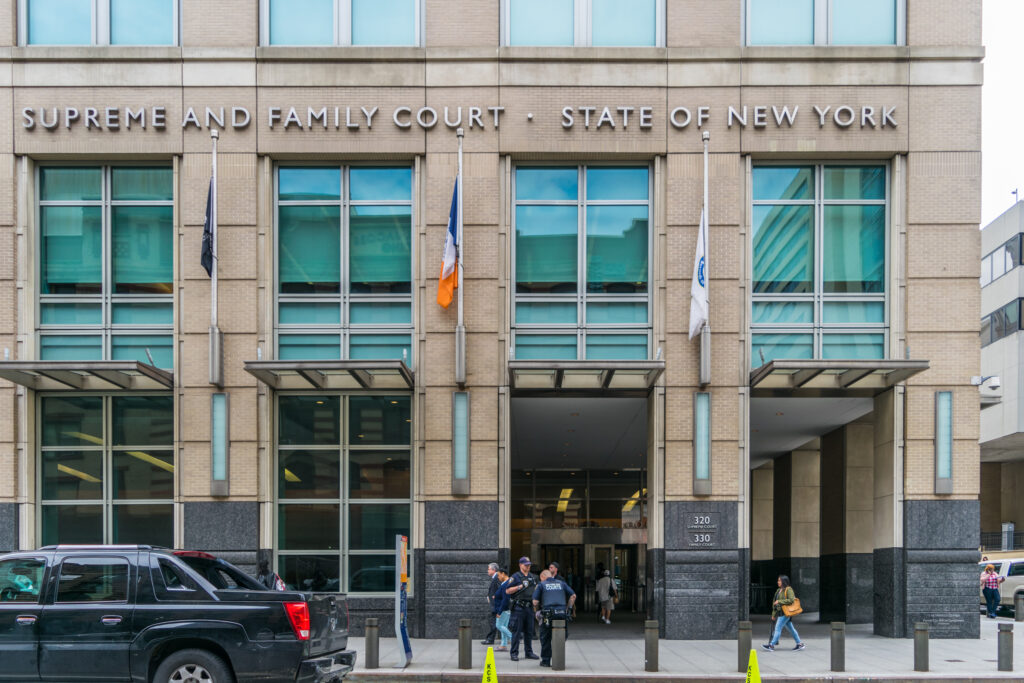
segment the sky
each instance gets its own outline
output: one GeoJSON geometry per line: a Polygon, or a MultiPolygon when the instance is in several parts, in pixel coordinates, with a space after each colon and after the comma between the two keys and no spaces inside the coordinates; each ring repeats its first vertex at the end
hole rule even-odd
{"type": "Polygon", "coordinates": [[[986,51],[984,62],[984,83],[982,95],[982,226],[986,225],[1014,204],[1013,190],[1017,189],[1024,200],[1024,0],[983,0],[983,41],[986,51]]]}

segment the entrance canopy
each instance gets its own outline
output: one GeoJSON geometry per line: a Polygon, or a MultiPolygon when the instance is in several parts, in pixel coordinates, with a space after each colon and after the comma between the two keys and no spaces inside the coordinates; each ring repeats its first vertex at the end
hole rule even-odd
{"type": "Polygon", "coordinates": [[[414,373],[400,360],[321,360],[299,361],[261,360],[245,362],[244,369],[271,388],[279,390],[314,389],[373,389],[377,390],[412,389],[414,385],[414,373]]]}
{"type": "Polygon", "coordinates": [[[174,373],[137,361],[2,361],[0,365],[0,377],[33,390],[50,391],[166,390],[174,387],[174,373]]]}
{"type": "Polygon", "coordinates": [[[650,360],[634,361],[624,360],[608,361],[586,360],[511,360],[508,365],[509,385],[514,392],[639,392],[645,394],[657,381],[665,369],[665,360],[650,360]]]}
{"type": "Polygon", "coordinates": [[[928,369],[930,363],[926,360],[831,360],[810,359],[806,360],[773,360],[752,371],[750,375],[751,396],[850,397],[854,396],[871,397],[887,390],[896,384],[928,369]]]}

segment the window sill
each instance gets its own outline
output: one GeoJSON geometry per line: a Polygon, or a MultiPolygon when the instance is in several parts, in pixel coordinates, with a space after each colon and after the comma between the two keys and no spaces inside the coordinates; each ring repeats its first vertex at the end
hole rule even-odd
{"type": "Polygon", "coordinates": [[[256,60],[263,61],[353,61],[359,62],[374,61],[400,62],[409,61],[424,61],[427,52],[421,47],[375,47],[353,46],[261,46],[256,48],[256,60]]]}
{"type": "Polygon", "coordinates": [[[22,46],[12,48],[9,56],[14,61],[179,61],[182,57],[182,48],[178,46],[22,46]]]}

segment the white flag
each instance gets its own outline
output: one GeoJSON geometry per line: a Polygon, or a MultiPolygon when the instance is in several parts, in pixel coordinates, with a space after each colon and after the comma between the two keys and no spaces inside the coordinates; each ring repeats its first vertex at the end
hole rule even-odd
{"type": "Polygon", "coordinates": [[[691,301],[689,331],[689,336],[691,340],[699,334],[708,321],[709,307],[707,273],[707,252],[708,232],[707,219],[703,209],[700,218],[693,270],[691,289],[691,301]]]}

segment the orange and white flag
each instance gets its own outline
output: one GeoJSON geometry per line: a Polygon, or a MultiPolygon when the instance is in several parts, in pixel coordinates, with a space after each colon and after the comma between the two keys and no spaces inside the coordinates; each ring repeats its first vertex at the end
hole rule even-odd
{"type": "Polygon", "coordinates": [[[444,242],[443,259],[440,274],[437,301],[443,308],[448,308],[453,299],[458,279],[457,272],[458,254],[457,233],[458,207],[458,187],[459,179],[457,176],[453,193],[449,220],[444,242]]]}

